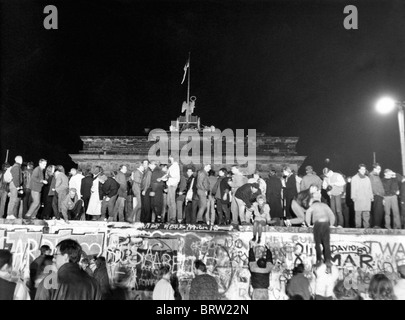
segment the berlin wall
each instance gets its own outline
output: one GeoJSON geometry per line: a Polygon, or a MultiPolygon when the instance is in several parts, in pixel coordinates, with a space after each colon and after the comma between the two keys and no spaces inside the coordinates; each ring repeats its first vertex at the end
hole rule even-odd
{"type": "MultiPolygon", "coordinates": [[[[157,271],[161,265],[168,264],[178,276],[183,299],[188,299],[189,284],[193,278],[193,261],[200,258],[207,264],[208,272],[216,278],[222,299],[237,300],[250,299],[252,292],[248,262],[249,241],[252,237],[251,227],[243,227],[242,231],[214,230],[204,225],[141,224],[71,221],[70,224],[52,220],[40,225],[26,225],[7,222],[0,220],[0,249],[9,249],[13,254],[13,274],[23,279],[29,278],[29,263],[39,255],[40,246],[47,243],[53,250],[59,241],[69,238],[77,240],[87,255],[106,257],[109,275],[112,282],[119,277],[123,277],[133,299],[151,299],[153,288],[157,280],[157,271]]],[[[331,246],[333,262],[339,267],[340,278],[345,280],[345,285],[355,287],[365,296],[372,274],[384,272],[391,280],[397,280],[396,267],[397,260],[405,259],[405,231],[399,230],[364,229],[332,229],[331,246]]],[[[286,281],[291,277],[294,266],[300,263],[305,264],[305,274],[313,284],[313,265],[316,260],[315,248],[311,228],[267,227],[262,236],[262,245],[255,246],[255,252],[257,259],[265,252],[264,243],[270,246],[273,256],[274,268],[270,276],[270,299],[275,300],[287,299],[285,292],[286,281]]]]}

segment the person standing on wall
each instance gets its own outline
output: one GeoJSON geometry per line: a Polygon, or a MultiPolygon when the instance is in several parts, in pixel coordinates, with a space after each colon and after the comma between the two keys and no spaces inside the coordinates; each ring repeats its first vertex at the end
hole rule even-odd
{"type": "Polygon", "coordinates": [[[82,199],[81,190],[81,186],[82,180],[84,177],[80,169],[72,168],[71,167],[70,174],[69,185],[69,189],[73,188],[76,189],[77,195],[79,199],[82,199]]]}
{"type": "Polygon", "coordinates": [[[103,174],[103,169],[99,166],[95,166],[93,172],[94,172],[92,185],[91,190],[91,194],[89,204],[86,213],[87,214],[91,216],[91,220],[96,221],[100,219],[101,213],[102,191],[101,186],[102,188],[102,184],[100,182],[100,175],[103,174]]]}
{"type": "Polygon", "coordinates": [[[6,204],[9,192],[9,183],[6,182],[4,178],[4,174],[9,167],[10,169],[10,165],[7,163],[2,164],[2,169],[0,173],[0,218],[4,218],[4,216],[6,213],[6,204]]]}
{"type": "Polygon", "coordinates": [[[341,203],[342,195],[344,191],[344,187],[346,183],[344,178],[340,173],[334,172],[328,168],[324,168],[323,172],[325,176],[322,186],[326,191],[330,199],[330,206],[335,216],[335,226],[344,227],[345,223],[344,218],[342,212],[342,205],[341,203]]]}
{"type": "Polygon", "coordinates": [[[369,228],[370,224],[369,225],[370,217],[371,203],[374,199],[370,180],[368,176],[366,176],[366,166],[363,164],[359,164],[358,173],[352,177],[351,184],[351,197],[354,203],[355,215],[355,224],[356,228],[369,228]]]}
{"type": "Polygon", "coordinates": [[[101,187],[102,192],[101,196],[102,200],[101,207],[101,212],[100,221],[107,221],[107,210],[108,212],[108,217],[112,217],[113,215],[115,203],[118,195],[118,191],[121,185],[112,177],[107,177],[104,173],[99,175],[99,179],[102,186],[101,187]]]}
{"type": "Polygon", "coordinates": [[[22,156],[16,156],[14,165],[11,167],[10,171],[12,178],[11,182],[9,182],[10,197],[7,211],[7,215],[6,219],[15,219],[18,215],[20,203],[19,194],[23,192],[22,188],[23,180],[21,167],[23,160],[22,156]]]}
{"type": "Polygon", "coordinates": [[[125,220],[124,215],[125,203],[127,196],[128,189],[127,188],[127,180],[126,176],[127,170],[127,166],[125,165],[120,165],[119,170],[116,174],[115,179],[119,184],[117,199],[114,207],[113,214],[109,219],[108,221],[118,221],[118,220],[122,222],[125,220]]]}
{"type": "Polygon", "coordinates": [[[197,193],[199,200],[198,206],[199,208],[197,214],[197,223],[199,224],[203,224],[204,222],[204,214],[207,208],[207,198],[210,191],[210,183],[208,175],[208,173],[211,169],[211,165],[209,164],[205,164],[202,169],[201,169],[197,172],[197,176],[196,183],[197,193]]]}
{"type": "Polygon", "coordinates": [[[169,211],[169,215],[168,220],[171,224],[176,222],[176,193],[177,187],[180,181],[180,169],[179,164],[175,155],[172,154],[168,157],[171,164],[167,172],[161,179],[162,181],[166,181],[168,191],[167,192],[167,200],[169,211]]]}
{"type": "Polygon", "coordinates": [[[176,191],[176,204],[177,216],[177,220],[178,224],[185,223],[185,210],[184,206],[187,183],[187,179],[186,174],[184,171],[184,167],[183,166],[183,171],[180,177],[180,181],[178,185],[178,187],[176,191]]]}
{"type": "Polygon", "coordinates": [[[34,165],[32,161],[28,162],[27,163],[25,167],[22,171],[23,175],[23,187],[22,208],[22,218],[25,219],[28,211],[32,203],[33,199],[31,195],[31,177],[33,173],[34,165]]]}
{"type": "Polygon", "coordinates": [[[186,224],[195,224],[196,222],[198,203],[198,198],[196,186],[196,181],[195,170],[193,166],[188,167],[186,172],[187,176],[186,190],[185,201],[185,218],[186,224]]]}
{"type": "Polygon", "coordinates": [[[34,169],[30,178],[30,183],[29,187],[30,191],[33,201],[30,206],[26,214],[26,219],[36,219],[36,216],[41,204],[41,192],[43,185],[49,184],[47,180],[45,180],[44,173],[47,164],[47,160],[41,159],[38,166],[34,169]]]}
{"type": "Polygon", "coordinates": [[[206,215],[206,221],[207,225],[214,225],[215,223],[216,218],[215,201],[215,197],[216,189],[214,189],[216,184],[219,178],[215,176],[215,171],[211,169],[208,173],[208,177],[209,181],[210,189],[208,193],[208,197],[206,215]]]}
{"type": "Polygon", "coordinates": [[[88,207],[91,195],[91,190],[93,183],[93,175],[90,168],[85,169],[85,176],[82,180],[81,183],[81,187],[80,191],[84,206],[84,208],[85,216],[86,220],[90,220],[91,216],[87,214],[88,207]]]}
{"type": "Polygon", "coordinates": [[[55,193],[53,200],[53,205],[55,214],[57,219],[60,219],[61,213],[61,206],[62,202],[65,198],[69,191],[69,186],[68,179],[65,173],[64,167],[61,165],[57,165],[54,172],[55,180],[55,186],[53,190],[55,193]]]}
{"type": "Polygon", "coordinates": [[[381,178],[380,179],[381,166],[376,162],[373,166],[373,170],[370,172],[369,177],[371,183],[374,199],[372,204],[372,208],[370,220],[371,221],[370,225],[371,227],[382,228],[384,221],[384,197],[385,193],[381,178]]]}
{"type": "Polygon", "coordinates": [[[235,195],[238,189],[239,188],[247,183],[248,183],[248,181],[247,177],[243,175],[241,171],[239,166],[234,165],[231,169],[232,174],[232,178],[228,179],[228,183],[231,188],[231,194],[232,196],[231,205],[232,223],[235,228],[239,225],[239,206],[236,200],[235,195]]]}
{"type": "Polygon", "coordinates": [[[298,193],[296,176],[288,165],[283,168],[283,173],[284,179],[282,180],[283,188],[283,197],[285,201],[285,215],[287,219],[291,219],[293,215],[293,211],[291,207],[291,203],[294,198],[298,193]]]}
{"type": "Polygon", "coordinates": [[[131,178],[132,182],[132,186],[134,206],[133,210],[130,217],[127,217],[127,221],[130,222],[140,222],[142,204],[141,195],[141,185],[145,168],[141,162],[137,162],[135,165],[135,169],[132,173],[131,178]]]}
{"type": "Polygon", "coordinates": [[[221,168],[218,172],[219,177],[213,189],[214,195],[216,199],[216,204],[218,215],[218,225],[228,225],[231,223],[230,208],[229,209],[230,201],[230,187],[228,183],[229,179],[227,176],[228,173],[226,168],[221,168]]]}
{"type": "Polygon", "coordinates": [[[149,167],[149,161],[145,159],[142,163],[144,167],[144,173],[142,178],[141,187],[141,202],[142,204],[141,209],[140,222],[144,223],[149,222],[150,222],[151,218],[151,205],[150,200],[151,200],[149,195],[151,190],[151,180],[152,172],[150,168],[149,167]]]}
{"type": "Polygon", "coordinates": [[[313,167],[309,165],[305,167],[306,173],[306,174],[302,179],[300,183],[300,191],[303,191],[309,189],[311,185],[316,185],[320,190],[322,187],[322,181],[317,174],[313,171],[313,167]]]}
{"type": "Polygon", "coordinates": [[[389,169],[384,169],[384,178],[381,180],[383,185],[385,194],[384,193],[384,198],[385,222],[385,228],[390,229],[393,227],[395,229],[401,229],[401,220],[400,216],[398,200],[399,190],[399,185],[402,180],[402,176],[396,173],[389,169]],[[393,222],[393,226],[391,226],[391,211],[392,209],[393,222]]]}
{"type": "Polygon", "coordinates": [[[269,173],[269,176],[266,180],[266,201],[269,205],[271,210],[271,218],[275,225],[278,226],[282,225],[283,212],[282,203],[282,182],[280,178],[276,176],[276,172],[273,168],[269,173]]]}

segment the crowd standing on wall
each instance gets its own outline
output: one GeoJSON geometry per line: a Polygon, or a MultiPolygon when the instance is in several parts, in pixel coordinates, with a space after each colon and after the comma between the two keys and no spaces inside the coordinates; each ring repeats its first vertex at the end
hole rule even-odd
{"type": "Polygon", "coordinates": [[[99,166],[84,169],[72,168],[67,176],[64,166],[48,164],[46,159],[40,159],[35,169],[32,162],[24,163],[22,156],[17,156],[13,165],[3,164],[0,174],[0,217],[11,219],[21,218],[30,221],[37,219],[87,220],[102,221],[185,223],[215,225],[231,225],[236,229],[241,225],[254,225],[258,228],[266,225],[285,226],[308,226],[305,217],[314,193],[320,191],[321,195],[320,202],[328,204],[335,217],[332,227],[404,229],[405,219],[405,178],[387,168],[381,177],[381,165],[374,163],[369,173],[365,164],[360,164],[355,175],[349,177],[325,167],[321,176],[316,175],[311,165],[305,168],[306,174],[300,178],[288,165],[279,172],[273,169],[264,177],[258,171],[250,176],[243,175],[243,168],[235,165],[228,168],[221,168],[217,173],[213,171],[210,164],[203,164],[198,171],[194,165],[181,167],[174,156],[169,156],[169,164],[161,164],[156,161],[144,161],[136,163],[133,171],[129,172],[127,164],[121,164],[117,171],[106,172],[99,166]],[[256,198],[260,195],[261,202],[260,206],[256,198]]]}
{"type": "MultiPolygon", "coordinates": [[[[305,167],[306,175],[300,177],[287,165],[279,172],[273,169],[263,178],[258,171],[250,176],[244,176],[242,167],[221,168],[216,175],[209,164],[203,164],[198,171],[194,166],[181,166],[175,156],[169,156],[169,165],[147,160],[136,163],[133,171],[129,172],[127,164],[122,164],[115,172],[105,172],[101,166],[86,169],[72,168],[67,176],[63,166],[48,164],[47,159],[40,159],[35,169],[32,162],[24,163],[22,156],[17,156],[13,165],[3,164],[0,176],[0,216],[9,220],[20,218],[29,222],[38,219],[78,220],[101,221],[183,223],[231,226],[237,230],[240,226],[253,225],[253,234],[249,255],[249,266],[254,282],[253,299],[267,299],[268,276],[273,266],[270,250],[256,262],[253,252],[256,243],[261,243],[261,234],[265,225],[282,226],[313,226],[317,260],[314,272],[316,279],[315,292],[308,293],[307,283],[302,276],[302,271],[298,267],[287,287],[287,293],[290,299],[306,299],[359,298],[358,293],[342,287],[336,276],[336,269],[331,262],[329,243],[330,228],[375,228],[404,229],[405,201],[405,178],[387,168],[383,171],[378,163],[373,164],[370,174],[363,163],[358,166],[357,173],[350,177],[325,167],[321,176],[317,175],[311,166],[305,167]]],[[[80,245],[71,240],[63,240],[57,247],[56,252],[52,255],[47,248],[42,248],[40,257],[33,262],[30,269],[31,281],[26,284],[11,279],[12,256],[5,249],[0,252],[0,293],[0,299],[111,299],[128,296],[123,285],[110,286],[104,257],[91,260],[83,255],[80,245]],[[61,284],[58,289],[45,287],[48,265],[56,265],[58,278],[61,284]],[[86,288],[83,292],[69,289],[72,280],[81,282],[86,288]]],[[[405,263],[397,265],[400,279],[395,285],[381,275],[375,275],[370,282],[369,295],[371,299],[404,299],[405,263]]],[[[195,277],[190,290],[190,299],[204,298],[219,299],[217,283],[206,272],[206,267],[202,261],[196,260],[194,266],[195,277]]],[[[171,270],[161,268],[159,275],[161,279],[153,294],[153,299],[182,299],[171,270]]]]}

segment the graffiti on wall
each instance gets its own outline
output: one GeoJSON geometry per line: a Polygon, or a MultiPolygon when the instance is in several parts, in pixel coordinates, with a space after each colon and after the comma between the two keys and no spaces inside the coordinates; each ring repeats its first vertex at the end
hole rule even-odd
{"type": "MultiPolygon", "coordinates": [[[[196,259],[204,260],[208,271],[217,281],[221,298],[231,300],[251,298],[252,292],[248,262],[249,242],[252,236],[251,232],[235,232],[202,230],[157,229],[147,230],[116,225],[96,225],[89,223],[77,225],[62,225],[49,228],[41,226],[0,225],[0,249],[9,249],[13,254],[13,273],[22,279],[29,277],[29,265],[39,254],[40,246],[47,243],[53,250],[58,242],[64,239],[71,238],[78,241],[87,255],[106,257],[108,270],[111,282],[125,284],[134,299],[151,299],[153,288],[158,280],[158,272],[161,266],[168,265],[179,280],[179,288],[184,300],[187,299],[192,279],[194,278],[193,265],[196,259]]],[[[372,276],[377,273],[384,273],[393,281],[397,280],[396,264],[398,260],[405,259],[405,243],[403,235],[393,234],[369,234],[331,233],[331,249],[333,263],[339,268],[339,277],[344,280],[345,286],[357,289],[362,293],[366,293],[372,276]]],[[[275,229],[263,233],[261,244],[256,245],[254,252],[257,259],[266,253],[266,246],[270,247],[274,266],[270,276],[269,298],[275,300],[287,299],[285,288],[295,266],[301,263],[305,266],[305,274],[313,285],[314,280],[313,267],[316,260],[315,247],[312,232],[286,232],[275,229]]]]}
{"type": "Polygon", "coordinates": [[[87,255],[99,256],[104,253],[104,243],[107,230],[95,233],[90,230],[86,233],[78,234],[72,229],[57,229],[52,233],[44,233],[43,229],[36,226],[17,226],[13,231],[9,226],[3,230],[0,224],[0,249],[9,249],[13,254],[13,271],[15,276],[24,279],[29,278],[29,265],[40,253],[40,247],[47,244],[53,252],[58,242],[64,239],[73,239],[79,242],[87,255]]]}

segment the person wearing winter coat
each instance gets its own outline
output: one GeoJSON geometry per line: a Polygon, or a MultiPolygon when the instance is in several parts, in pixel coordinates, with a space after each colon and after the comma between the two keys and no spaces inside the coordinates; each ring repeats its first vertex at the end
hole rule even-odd
{"type": "Polygon", "coordinates": [[[359,165],[358,173],[352,177],[351,184],[351,197],[354,203],[355,213],[355,228],[369,228],[370,224],[370,218],[371,202],[373,201],[374,197],[371,186],[371,182],[368,176],[366,176],[366,167],[363,163],[359,165]]]}

